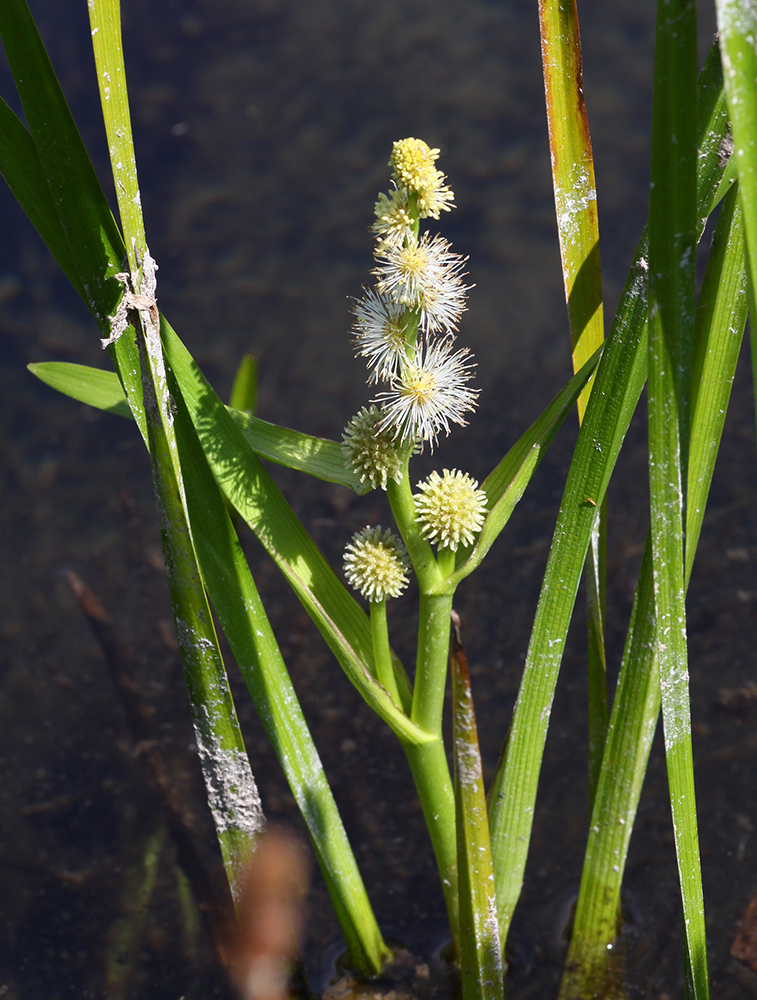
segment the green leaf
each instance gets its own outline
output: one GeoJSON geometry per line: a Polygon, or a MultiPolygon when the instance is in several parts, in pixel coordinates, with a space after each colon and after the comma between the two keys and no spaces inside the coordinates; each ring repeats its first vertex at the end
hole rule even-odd
{"type": "Polygon", "coordinates": [[[49,247],[74,288],[86,303],[87,297],[83,287],[44,174],[34,142],[27,129],[4,100],[0,99],[0,170],[12,192],[32,224],[49,247]]]}
{"type": "Polygon", "coordinates": [[[456,570],[450,579],[453,586],[471,573],[480,564],[509,519],[551,442],[599,363],[601,352],[600,348],[572,378],[531,426],[511,448],[482,484],[482,488],[487,496],[489,511],[480,534],[472,547],[459,550],[456,559],[456,570]]]}
{"type": "MultiPolygon", "coordinates": [[[[602,343],[604,335],[598,219],[593,157],[583,87],[581,41],[575,0],[539,0],[541,46],[553,184],[565,290],[570,322],[574,371],[602,343]]],[[[590,801],[593,797],[609,715],[604,640],[605,555],[607,539],[605,510],[596,523],[587,557],[586,578],[590,801]]],[[[582,421],[591,388],[590,384],[578,400],[578,417],[582,421]]]]}
{"type": "MultiPolygon", "coordinates": [[[[553,696],[585,554],[589,544],[597,510],[601,504],[623,438],[646,377],[646,288],[648,271],[646,232],[636,254],[599,366],[584,422],[580,431],[555,530],[509,739],[489,795],[490,821],[500,923],[503,946],[521,888],[528,849],[539,769],[553,696]]],[[[699,217],[712,211],[727,161],[719,154],[728,133],[717,58],[709,57],[700,78],[701,105],[699,141],[700,150],[697,207],[699,217]]]]}
{"type": "Polygon", "coordinates": [[[342,928],[353,967],[368,975],[378,975],[389,952],[381,936],[321,762],[256,587],[225,506],[191,423],[178,385],[174,384],[171,394],[177,403],[176,430],[192,533],[203,578],[216,613],[308,829],[316,856],[342,928]]]}
{"type": "Polygon", "coordinates": [[[646,377],[646,331],[643,289],[647,283],[643,243],[624,290],[614,327],[605,344],[571,464],[546,569],[520,689],[504,754],[489,793],[489,810],[501,935],[503,946],[520,892],[527,854],[540,767],[553,695],[579,582],[594,524],[623,440],[646,377]]]}
{"type": "MultiPolygon", "coordinates": [[[[654,643],[655,628],[651,549],[647,540],[617,686],[595,805],[593,810],[573,932],[560,995],[565,1000],[602,993],[608,973],[607,960],[618,931],[621,885],[634,820],[660,707],[660,687],[654,643]]],[[[741,342],[747,311],[742,228],[735,189],[724,200],[700,295],[696,319],[692,393],[692,423],[687,514],[686,575],[690,577],[741,342]]]]}
{"type": "Polygon", "coordinates": [[[757,10],[754,4],[745,0],[716,0],[716,6],[720,48],[723,62],[725,86],[734,147],[733,158],[738,177],[742,204],[753,310],[757,284],[757,52],[754,47],[757,34],[757,10]]]}
{"type": "MultiPolygon", "coordinates": [[[[604,333],[599,248],[599,233],[593,157],[583,89],[581,43],[575,0],[539,0],[539,11],[542,57],[552,169],[552,176],[565,291],[570,321],[574,371],[578,371],[603,343],[604,333]]],[[[590,386],[579,401],[579,419],[583,418],[590,391],[590,386]]]]}
{"type": "Polygon", "coordinates": [[[258,371],[257,360],[254,354],[248,353],[243,356],[237,371],[232,388],[229,404],[232,409],[243,411],[253,415],[256,408],[258,381],[258,371]]]}
{"type": "Polygon", "coordinates": [[[27,365],[28,370],[48,386],[78,401],[121,417],[132,419],[133,415],[117,375],[113,372],[66,362],[41,362],[27,365]]]}
{"type": "Polygon", "coordinates": [[[754,4],[745,0],[716,0],[716,6],[720,48],[725,72],[725,87],[732,130],[733,148],[732,158],[738,178],[744,221],[751,318],[750,327],[752,364],[755,399],[757,404],[757,52],[754,47],[757,34],[757,11],[754,4]]]}
{"type": "Polygon", "coordinates": [[[463,1000],[504,1000],[503,966],[496,909],[496,900],[483,776],[475,715],[467,661],[461,642],[458,616],[453,612],[453,625],[451,655],[455,793],[460,915],[461,964],[463,1000]]]}
{"type": "MultiPolygon", "coordinates": [[[[161,345],[158,312],[155,303],[155,264],[147,253],[130,123],[120,31],[120,9],[118,0],[90,0],[88,6],[111,161],[128,251],[130,275],[123,277],[124,295],[134,295],[127,315],[136,330],[150,455],[164,557],[177,637],[208,801],[232,894],[238,884],[257,836],[265,826],[260,800],[248,759],[193,542],[186,501],[186,488],[176,435],[182,417],[174,415],[175,400],[171,397],[161,345]]],[[[115,329],[112,340],[120,334],[115,329]]]]}
{"type": "MultiPolygon", "coordinates": [[[[69,277],[73,265],[78,275],[73,286],[84,296],[104,338],[110,334],[110,319],[122,294],[122,287],[113,277],[124,268],[125,247],[25,0],[5,0],[0,5],[0,32],[29,127],[30,136],[38,158],[39,170],[33,165],[27,141],[21,138],[19,121],[0,130],[0,141],[5,145],[0,157],[4,172],[9,161],[9,182],[25,213],[34,220],[44,241],[69,277]],[[29,165],[28,176],[23,184],[18,183],[18,172],[29,165]],[[59,221],[56,226],[49,211],[51,200],[59,221]],[[60,237],[61,230],[69,247],[67,252],[60,237]]],[[[147,441],[139,363],[135,340],[126,335],[109,349],[144,441],[147,441]]]]}
{"type": "MultiPolygon", "coordinates": [[[[228,412],[255,453],[264,458],[323,480],[345,486],[360,494],[368,490],[345,464],[340,444],[266,422],[227,406],[228,412]]],[[[27,366],[29,370],[49,386],[64,394],[94,407],[125,417],[132,416],[118,377],[113,373],[89,367],[63,362],[42,362],[27,366]]]]}
{"type": "Polygon", "coordinates": [[[242,412],[228,408],[230,415],[255,453],[278,464],[306,473],[322,480],[344,486],[359,494],[369,493],[370,486],[364,485],[344,461],[341,445],[336,442],[316,437],[270,423],[242,412]]]}
{"type": "Polygon", "coordinates": [[[690,423],[690,387],[692,363],[696,265],[696,187],[697,155],[696,132],[696,6],[694,0],[658,0],[653,117],[650,207],[649,298],[649,370],[648,405],[650,498],[650,529],[656,627],[655,644],[661,691],[661,702],[671,809],[684,917],[687,994],[699,1000],[709,998],[704,911],[693,766],[686,626],[684,548],[684,515],[690,423]]]}

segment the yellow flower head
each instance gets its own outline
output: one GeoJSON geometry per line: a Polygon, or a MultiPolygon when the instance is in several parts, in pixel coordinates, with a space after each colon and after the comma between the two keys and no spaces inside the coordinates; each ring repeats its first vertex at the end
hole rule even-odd
{"type": "Polygon", "coordinates": [[[487,497],[483,490],[478,489],[478,482],[460,471],[444,469],[442,477],[435,471],[424,481],[418,484],[420,492],[415,495],[416,518],[420,524],[423,535],[440,547],[456,551],[459,545],[470,545],[484,523],[487,507],[487,497]]]}
{"type": "Polygon", "coordinates": [[[445,175],[435,167],[435,162],[439,155],[439,149],[429,147],[422,139],[408,138],[394,142],[389,164],[392,169],[394,179],[400,189],[405,188],[409,194],[416,196],[419,215],[422,218],[431,217],[438,219],[441,210],[449,211],[453,205],[454,193],[444,184],[445,175]]]}

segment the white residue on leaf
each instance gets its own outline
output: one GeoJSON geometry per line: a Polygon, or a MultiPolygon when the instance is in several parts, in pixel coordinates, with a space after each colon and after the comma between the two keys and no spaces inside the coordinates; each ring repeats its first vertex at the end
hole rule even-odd
{"type": "Polygon", "coordinates": [[[210,727],[195,727],[195,736],[206,788],[208,802],[217,831],[220,835],[231,829],[238,829],[251,838],[262,832],[266,826],[260,797],[247,756],[242,750],[223,748],[210,727]]]}
{"type": "Polygon", "coordinates": [[[556,211],[560,235],[561,245],[570,244],[574,242],[579,232],[579,219],[592,202],[596,202],[596,190],[591,180],[590,172],[584,165],[575,165],[572,171],[568,186],[558,188],[555,193],[556,211]]]}

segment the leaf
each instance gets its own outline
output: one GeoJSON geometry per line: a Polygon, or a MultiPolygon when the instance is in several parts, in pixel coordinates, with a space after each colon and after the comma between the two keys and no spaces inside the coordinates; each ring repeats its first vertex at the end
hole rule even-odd
{"type": "MultiPolygon", "coordinates": [[[[361,494],[368,490],[345,464],[340,444],[275,425],[228,407],[228,412],[255,453],[264,458],[323,480],[345,486],[361,494]]],[[[98,369],[65,362],[41,362],[27,366],[29,370],[49,386],[64,394],[94,407],[128,418],[132,416],[118,377],[113,373],[98,369]]]]}
{"type": "Polygon", "coordinates": [[[599,363],[601,348],[586,363],[583,367],[566,385],[531,426],[511,448],[482,484],[482,488],[487,496],[489,512],[474,546],[459,551],[456,560],[456,569],[450,581],[455,585],[472,572],[479,565],[506,524],[551,442],[599,363]]]}
{"type": "MultiPolygon", "coordinates": [[[[598,506],[603,500],[619,449],[646,377],[646,288],[648,271],[646,232],[640,243],[599,366],[564,491],[508,742],[489,794],[490,821],[501,934],[503,946],[520,892],[530,836],[538,777],[551,706],[574,601],[598,506]]],[[[699,148],[697,212],[700,217],[712,211],[727,161],[719,154],[728,133],[718,59],[709,57],[700,76],[700,100],[699,148]]]]}
{"type": "Polygon", "coordinates": [[[28,370],[48,386],[78,401],[118,416],[133,419],[132,413],[117,375],[113,372],[66,362],[41,362],[27,365],[28,370]]]}
{"type": "Polygon", "coordinates": [[[451,656],[456,818],[460,913],[461,965],[463,1000],[504,1000],[503,965],[500,945],[490,841],[482,767],[467,659],[460,639],[459,618],[453,611],[451,656]]]}

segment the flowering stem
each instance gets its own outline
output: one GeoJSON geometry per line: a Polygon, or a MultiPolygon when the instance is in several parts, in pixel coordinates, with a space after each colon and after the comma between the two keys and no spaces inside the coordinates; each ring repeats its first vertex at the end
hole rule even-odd
{"type": "Polygon", "coordinates": [[[436,738],[422,747],[405,744],[405,749],[436,858],[446,902],[455,955],[459,955],[459,908],[454,793],[442,733],[442,721],[448,660],[452,590],[448,587],[443,594],[429,593],[439,588],[442,576],[430,545],[419,529],[409,477],[409,456],[405,461],[401,482],[388,482],[387,494],[395,519],[408,551],[421,591],[418,647],[411,718],[436,738]]]}
{"type": "Polygon", "coordinates": [[[370,617],[374,659],[376,667],[378,681],[384,686],[397,706],[401,706],[400,698],[391,657],[388,634],[386,599],[379,601],[372,601],[370,605],[370,617]]]}
{"type": "Polygon", "coordinates": [[[405,353],[409,360],[413,360],[415,355],[415,347],[417,340],[420,317],[420,313],[416,310],[408,310],[405,311],[403,323],[406,345],[406,349],[405,353]]]}
{"type": "Polygon", "coordinates": [[[454,793],[445,748],[440,735],[437,740],[421,745],[404,744],[404,749],[409,763],[434,852],[442,884],[450,927],[455,960],[459,959],[460,941],[457,857],[454,793]]]}
{"type": "Polygon", "coordinates": [[[442,734],[442,722],[449,648],[450,616],[452,608],[452,593],[430,595],[421,588],[418,649],[411,718],[428,732],[435,735],[434,741],[419,747],[406,746],[405,748],[436,857],[445,896],[455,952],[459,953],[459,911],[454,794],[442,734]]]}
{"type": "Polygon", "coordinates": [[[416,520],[415,506],[409,479],[409,457],[404,460],[401,481],[390,480],[387,484],[387,496],[397,525],[406,547],[421,590],[430,590],[439,580],[438,570],[431,546],[421,533],[416,520]]]}

